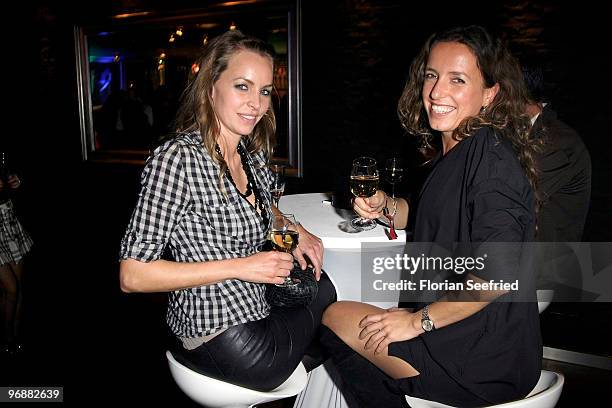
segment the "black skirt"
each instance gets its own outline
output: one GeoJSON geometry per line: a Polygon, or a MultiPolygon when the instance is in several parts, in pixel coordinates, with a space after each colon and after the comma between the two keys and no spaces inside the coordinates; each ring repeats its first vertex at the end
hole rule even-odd
{"type": "Polygon", "coordinates": [[[398,357],[408,362],[420,373],[419,376],[389,381],[397,392],[454,406],[475,407],[502,403],[523,398],[532,390],[538,380],[541,368],[542,346],[533,347],[533,333],[539,330],[539,326],[530,326],[533,319],[523,318],[537,313],[537,305],[533,303],[494,302],[475,314],[455,324],[422,335],[412,340],[392,343],[389,346],[389,355],[398,357]],[[519,336],[509,335],[508,330],[523,333],[519,336]]]}
{"type": "Polygon", "coordinates": [[[325,273],[321,274],[317,296],[309,306],[296,308],[281,308],[273,307],[266,318],[230,327],[222,333],[193,350],[187,350],[177,343],[172,352],[176,360],[195,371],[210,377],[251,389],[262,391],[269,391],[279,386],[291,375],[303,358],[307,349],[316,336],[320,325],[322,315],[327,306],[336,300],[335,288],[325,273]]]}

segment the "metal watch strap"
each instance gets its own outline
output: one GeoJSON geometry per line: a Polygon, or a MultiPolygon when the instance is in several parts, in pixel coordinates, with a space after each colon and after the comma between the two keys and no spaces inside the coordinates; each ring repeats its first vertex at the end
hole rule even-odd
{"type": "Polygon", "coordinates": [[[431,331],[435,330],[435,326],[429,315],[429,306],[431,305],[426,305],[422,310],[422,315],[421,320],[423,329],[426,331],[431,331]],[[427,330],[426,326],[428,325],[430,326],[427,330]]]}

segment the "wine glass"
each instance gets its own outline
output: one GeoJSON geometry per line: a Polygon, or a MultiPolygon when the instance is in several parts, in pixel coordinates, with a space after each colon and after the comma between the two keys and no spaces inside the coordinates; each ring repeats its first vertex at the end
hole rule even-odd
{"type": "MultiPolygon", "coordinates": [[[[291,253],[295,250],[298,245],[299,237],[299,233],[297,230],[298,223],[293,214],[274,214],[272,219],[270,232],[269,233],[269,238],[272,244],[274,250],[291,253]]],[[[294,286],[300,283],[295,281],[289,276],[287,276],[284,283],[276,286],[294,286]]]]}
{"type": "Polygon", "coordinates": [[[385,168],[384,172],[386,181],[390,182],[392,189],[392,198],[395,198],[395,184],[400,182],[402,180],[404,173],[404,169],[403,164],[401,158],[393,157],[386,160],[385,168]]]}
{"type": "MultiPolygon", "coordinates": [[[[372,196],[376,193],[379,179],[376,160],[370,157],[358,157],[353,162],[350,179],[350,187],[352,194],[356,197],[368,197],[372,196]]],[[[376,221],[360,217],[357,217],[351,220],[351,224],[355,229],[362,230],[369,230],[376,227],[376,221]]]]}
{"type": "Polygon", "coordinates": [[[272,181],[270,187],[270,192],[272,196],[274,202],[274,206],[278,208],[279,201],[284,192],[285,184],[284,170],[284,166],[280,165],[271,165],[270,167],[272,171],[272,181]]]}
{"type": "Polygon", "coordinates": [[[4,201],[9,198],[9,194],[11,190],[9,183],[9,176],[10,172],[9,168],[7,164],[6,155],[4,152],[0,152],[0,179],[2,182],[2,187],[0,190],[0,202],[4,201]]]}
{"type": "Polygon", "coordinates": [[[8,167],[6,156],[5,152],[0,152],[0,176],[2,179],[3,183],[8,183],[9,168],[8,167]]]}

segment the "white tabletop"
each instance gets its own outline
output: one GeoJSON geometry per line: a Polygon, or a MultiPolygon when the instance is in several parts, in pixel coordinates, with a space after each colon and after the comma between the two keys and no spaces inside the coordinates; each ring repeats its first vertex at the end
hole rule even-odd
{"type": "MultiPolygon", "coordinates": [[[[367,231],[353,232],[345,232],[352,230],[349,224],[351,219],[357,216],[352,210],[334,208],[331,204],[331,194],[325,193],[308,193],[283,196],[279,203],[279,208],[282,212],[294,214],[297,220],[310,232],[322,239],[325,248],[344,249],[358,249],[363,242],[388,242],[387,229],[382,225],[378,225],[373,229],[367,231]]],[[[398,241],[406,241],[406,236],[404,231],[398,230],[398,241]]]]}

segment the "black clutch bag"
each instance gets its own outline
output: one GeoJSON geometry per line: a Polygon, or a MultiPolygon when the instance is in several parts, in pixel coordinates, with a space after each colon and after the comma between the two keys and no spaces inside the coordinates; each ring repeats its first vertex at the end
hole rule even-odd
{"type": "Polygon", "coordinates": [[[289,276],[298,284],[283,286],[279,286],[272,284],[268,284],[266,288],[265,297],[267,301],[271,306],[282,307],[300,307],[309,305],[313,301],[317,294],[318,290],[318,283],[316,280],[313,269],[309,267],[305,270],[301,270],[300,265],[295,265],[289,276]]]}

